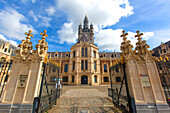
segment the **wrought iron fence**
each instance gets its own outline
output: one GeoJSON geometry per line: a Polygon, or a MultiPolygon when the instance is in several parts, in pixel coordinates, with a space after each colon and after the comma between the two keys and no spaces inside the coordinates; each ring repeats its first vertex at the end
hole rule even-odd
{"type": "Polygon", "coordinates": [[[39,93],[39,97],[35,97],[34,100],[32,113],[42,113],[46,111],[52,107],[52,106],[56,104],[57,100],[60,96],[59,75],[60,75],[59,72],[60,68],[53,63],[49,63],[49,61],[46,65],[45,62],[43,65],[42,76],[40,89],[39,93]]]}
{"type": "Polygon", "coordinates": [[[160,60],[156,61],[156,64],[160,78],[163,89],[166,97],[167,102],[169,105],[170,107],[170,60],[167,58],[163,60],[161,57],[160,60]]]}
{"type": "Polygon", "coordinates": [[[11,59],[9,62],[4,60],[1,60],[0,63],[0,97],[1,99],[4,89],[5,85],[8,79],[10,71],[13,61],[11,59]]]}
{"type": "Polygon", "coordinates": [[[134,98],[131,97],[129,93],[128,85],[125,71],[125,63],[121,64],[123,63],[117,62],[114,66],[110,67],[110,78],[111,88],[108,88],[108,96],[112,98],[113,104],[124,112],[135,113],[136,113],[136,110],[134,98]],[[121,77],[121,79],[119,83],[116,78],[118,77],[121,77]]]}

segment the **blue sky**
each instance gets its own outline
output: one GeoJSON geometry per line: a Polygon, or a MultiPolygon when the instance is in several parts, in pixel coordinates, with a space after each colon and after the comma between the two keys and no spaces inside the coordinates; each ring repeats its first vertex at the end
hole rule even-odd
{"type": "Polygon", "coordinates": [[[46,41],[48,42],[49,47],[49,51],[70,51],[71,46],[75,44],[77,39],[77,32],[78,26],[83,20],[86,13],[89,19],[89,23],[93,22],[95,33],[95,44],[99,46],[99,51],[120,51],[120,44],[122,40],[120,36],[123,29],[129,34],[127,39],[130,39],[132,44],[135,46],[136,40],[134,36],[137,30],[139,30],[144,33],[143,37],[147,42],[150,45],[151,49],[157,46],[162,42],[167,42],[170,38],[170,0],[49,0],[0,0],[0,38],[10,42],[11,44],[17,45],[21,43],[21,40],[25,39],[24,33],[31,29],[33,32],[34,37],[30,40],[33,42],[33,46],[35,46],[41,38],[40,32],[43,32],[43,30],[47,30],[48,37],[46,41]]]}

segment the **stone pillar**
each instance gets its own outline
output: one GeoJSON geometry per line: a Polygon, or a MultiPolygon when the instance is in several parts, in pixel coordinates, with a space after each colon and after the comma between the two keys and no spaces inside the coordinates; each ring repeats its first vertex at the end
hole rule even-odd
{"type": "Polygon", "coordinates": [[[7,84],[7,87],[4,93],[1,104],[0,105],[0,112],[7,113],[31,113],[32,111],[34,97],[38,97],[39,93],[39,90],[41,82],[41,76],[42,66],[44,59],[44,58],[47,54],[48,46],[47,47],[47,42],[45,42],[45,37],[47,37],[46,33],[45,29],[44,31],[45,33],[41,33],[42,37],[42,40],[37,41],[40,42],[35,46],[37,50],[33,50],[32,42],[30,42],[31,37],[33,37],[32,33],[31,35],[31,30],[29,30],[29,33],[24,33],[27,35],[26,40],[22,40],[22,43],[17,47],[21,48],[15,52],[17,52],[17,54],[14,58],[14,60],[10,75],[9,76],[9,80],[7,84]]]}
{"type": "Polygon", "coordinates": [[[151,55],[151,51],[148,50],[149,46],[149,45],[146,44],[146,41],[142,41],[142,40],[141,36],[144,34],[140,33],[139,35],[139,31],[137,31],[137,35],[134,36],[138,38],[138,43],[137,41],[136,46],[135,51],[132,51],[133,46],[131,45],[129,40],[125,40],[127,39],[126,35],[129,35],[123,31],[123,34],[120,36],[123,37],[123,41],[121,44],[122,55],[126,64],[126,71],[128,84],[129,88],[130,96],[133,97],[134,97],[136,106],[137,113],[166,113],[170,111],[170,109],[166,101],[166,100],[161,83],[156,65],[154,60],[156,59],[151,55]]]}

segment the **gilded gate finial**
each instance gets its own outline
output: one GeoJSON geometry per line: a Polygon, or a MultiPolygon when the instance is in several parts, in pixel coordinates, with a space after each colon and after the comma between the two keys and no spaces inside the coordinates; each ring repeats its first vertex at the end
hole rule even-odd
{"type": "Polygon", "coordinates": [[[28,33],[26,32],[25,31],[25,35],[27,35],[27,37],[33,37],[32,33],[31,35],[32,31],[30,29],[28,33]]]}
{"type": "Polygon", "coordinates": [[[43,36],[42,39],[46,39],[44,38],[49,36],[45,33],[48,31],[44,30],[44,33],[39,33],[43,36]]]}
{"type": "Polygon", "coordinates": [[[138,38],[137,40],[140,42],[143,41],[140,39],[142,39],[141,35],[142,37],[143,33],[138,33],[141,31],[137,30],[136,32],[138,34],[134,36],[138,38]]]}

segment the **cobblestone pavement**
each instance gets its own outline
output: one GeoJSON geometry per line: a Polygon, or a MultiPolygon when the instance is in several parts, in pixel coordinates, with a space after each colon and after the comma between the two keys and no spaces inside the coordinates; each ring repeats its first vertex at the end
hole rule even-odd
{"type": "Polygon", "coordinates": [[[52,109],[49,110],[48,113],[121,113],[117,108],[116,109],[112,103],[111,98],[108,97],[108,89],[109,85],[105,85],[103,86],[64,86],[63,88],[62,95],[58,101],[57,100],[57,105],[53,106],[52,109]]]}

